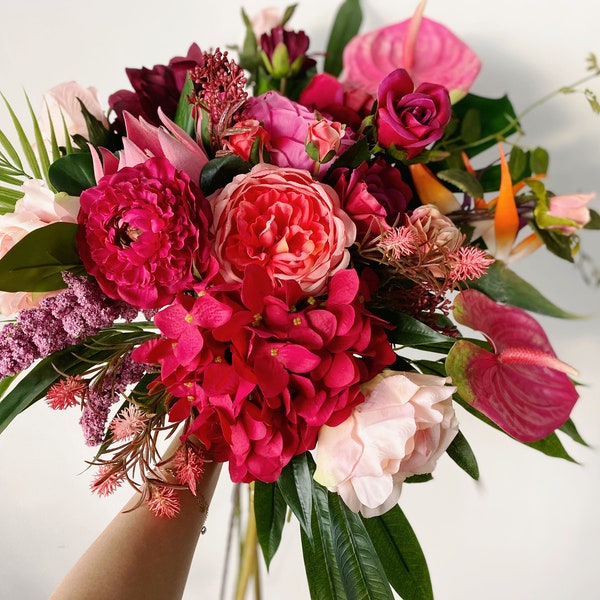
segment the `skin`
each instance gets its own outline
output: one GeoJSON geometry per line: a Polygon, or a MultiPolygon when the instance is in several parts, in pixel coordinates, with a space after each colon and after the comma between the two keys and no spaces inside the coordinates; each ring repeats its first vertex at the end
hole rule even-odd
{"type": "Polygon", "coordinates": [[[72,568],[51,595],[49,600],[105,600],[109,598],[116,600],[162,600],[166,598],[176,600],[182,597],[195,549],[207,516],[208,508],[213,495],[221,468],[221,463],[206,463],[204,477],[198,484],[196,498],[188,491],[180,491],[181,510],[175,518],[158,518],[143,505],[129,512],[124,512],[134,507],[139,500],[139,494],[134,495],[72,568]]]}

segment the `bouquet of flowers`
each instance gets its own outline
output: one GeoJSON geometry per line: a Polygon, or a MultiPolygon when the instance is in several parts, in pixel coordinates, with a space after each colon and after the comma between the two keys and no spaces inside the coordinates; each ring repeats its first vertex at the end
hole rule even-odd
{"type": "MultiPolygon", "coordinates": [[[[393,597],[392,589],[406,600],[433,597],[426,562],[417,539],[398,504],[403,484],[427,481],[444,453],[477,480],[478,463],[454,412],[457,405],[517,440],[553,457],[570,458],[556,431],[583,443],[570,416],[578,397],[574,369],[560,360],[532,312],[558,317],[571,317],[512,271],[509,264],[541,247],[572,263],[579,248],[578,230],[598,227],[600,218],[588,205],[594,194],[558,195],[544,186],[548,152],[522,145],[520,121],[508,97],[488,98],[468,93],[482,65],[473,51],[444,26],[425,17],[423,2],[410,19],[362,34],[359,1],[347,0],[339,8],[322,66],[311,52],[307,35],[290,27],[293,9],[243,16],[248,32],[234,59],[227,49],[202,50],[196,45],[166,65],[127,70],[132,89],[112,93],[107,112],[94,91],[69,82],[49,91],[39,116],[32,110],[32,139],[8,104],[21,149],[0,132],[0,231],[0,309],[9,318],[0,331],[0,430],[40,398],[56,409],[79,407],[84,441],[94,448],[92,490],[102,496],[129,482],[158,517],[175,518],[180,488],[195,490],[207,460],[226,463],[232,481],[251,485],[249,545],[259,543],[267,566],[277,551],[289,509],[299,522],[308,584],[313,598],[393,597]],[[171,436],[181,443],[173,456],[164,456],[160,441],[171,436]]],[[[595,58],[590,56],[590,78],[600,74],[595,58]]],[[[592,108],[599,109],[594,95],[586,93],[592,108]]]]}

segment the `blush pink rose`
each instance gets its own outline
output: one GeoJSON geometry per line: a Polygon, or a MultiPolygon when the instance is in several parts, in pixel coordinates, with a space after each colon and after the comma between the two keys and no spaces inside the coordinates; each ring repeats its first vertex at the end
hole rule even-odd
{"type": "Polygon", "coordinates": [[[328,277],[349,264],[349,253],[347,249],[355,240],[356,229],[352,221],[341,208],[339,199],[333,188],[313,180],[309,172],[297,169],[283,168],[260,163],[249,173],[236,176],[226,187],[209,197],[213,212],[214,251],[221,268],[222,275],[228,281],[242,282],[245,268],[253,263],[262,266],[273,280],[281,283],[287,280],[297,281],[305,293],[315,295],[324,290],[328,277]]]}
{"type": "Polygon", "coordinates": [[[81,108],[80,101],[92,115],[101,122],[104,127],[108,129],[108,122],[100,101],[96,88],[92,87],[86,88],[74,81],[58,84],[44,94],[43,99],[44,104],[40,113],[39,122],[43,137],[49,143],[51,139],[51,122],[53,126],[58,145],[63,146],[67,143],[64,132],[65,126],[69,136],[80,135],[87,140],[89,135],[86,122],[81,108]]]}
{"type": "Polygon", "coordinates": [[[114,174],[103,177],[96,186],[85,190],[80,196],[81,208],[79,215],[78,249],[86,270],[94,277],[107,296],[125,301],[140,309],[159,308],[170,303],[178,292],[188,289],[196,282],[194,272],[205,273],[209,260],[209,247],[208,234],[210,210],[202,193],[186,174],[176,170],[165,158],[150,158],[143,164],[123,168],[114,174]]]}
{"type": "Polygon", "coordinates": [[[566,235],[570,235],[585,225],[590,221],[591,217],[589,209],[587,205],[596,195],[592,193],[590,194],[577,194],[554,196],[549,199],[549,203],[548,216],[560,219],[564,219],[565,223],[548,225],[547,229],[555,229],[566,235]]]}
{"type": "Polygon", "coordinates": [[[379,86],[377,94],[378,105],[375,115],[375,124],[379,146],[386,147],[393,145],[398,149],[405,151],[408,159],[414,158],[430,144],[440,139],[451,116],[451,105],[448,91],[440,85],[431,83],[423,83],[415,89],[412,79],[405,69],[397,69],[385,77],[379,86]]]}
{"type": "Polygon", "coordinates": [[[451,398],[456,388],[447,384],[450,379],[416,373],[385,371],[361,387],[366,400],[356,407],[348,419],[336,427],[322,426],[318,438],[315,480],[340,495],[349,508],[368,517],[381,515],[394,506],[399,498],[403,481],[411,475],[429,473],[434,470],[438,459],[446,450],[459,430],[451,398]]]}
{"type": "MultiPolygon", "coordinates": [[[[55,222],[65,222],[76,223],[79,209],[79,198],[69,196],[64,193],[55,194],[40,180],[27,180],[21,187],[24,194],[15,204],[14,211],[0,216],[0,258],[4,256],[9,250],[29,233],[34,230],[55,222]]],[[[0,314],[10,316],[24,309],[32,308],[38,305],[41,299],[53,293],[9,292],[0,292],[0,314]]]]}

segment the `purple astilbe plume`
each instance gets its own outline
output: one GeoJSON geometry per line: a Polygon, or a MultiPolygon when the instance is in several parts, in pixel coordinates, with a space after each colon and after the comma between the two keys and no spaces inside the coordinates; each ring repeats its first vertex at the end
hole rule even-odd
{"type": "Polygon", "coordinates": [[[80,343],[88,337],[111,325],[120,318],[131,322],[138,314],[137,309],[125,303],[107,298],[94,281],[86,277],[81,278],[65,271],[63,278],[68,287],[52,297],[45,298],[38,307],[21,311],[16,317],[16,321],[5,325],[0,331],[0,378],[16,374],[28,368],[36,360],[73,345],[80,343]]]}
{"type": "Polygon", "coordinates": [[[144,366],[131,358],[130,354],[125,354],[119,362],[109,366],[101,377],[96,380],[89,388],[82,414],[80,421],[86,444],[92,446],[101,444],[104,439],[107,420],[111,406],[119,400],[120,396],[128,386],[139,381],[145,370],[144,366]]]}

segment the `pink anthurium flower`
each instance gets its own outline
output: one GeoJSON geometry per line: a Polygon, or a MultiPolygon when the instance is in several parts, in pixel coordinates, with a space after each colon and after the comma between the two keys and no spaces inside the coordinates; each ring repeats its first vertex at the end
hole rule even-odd
{"type": "Polygon", "coordinates": [[[481,67],[481,62],[475,53],[446,27],[434,21],[422,16],[425,5],[424,0],[417,8],[412,18],[392,25],[383,27],[355,37],[347,45],[344,51],[343,58],[345,76],[343,84],[349,89],[356,88],[362,89],[374,95],[379,84],[387,74],[402,67],[408,71],[416,87],[423,83],[434,83],[445,87],[449,91],[452,102],[456,102],[467,93],[478,74],[481,67]]]}
{"type": "Polygon", "coordinates": [[[579,395],[568,375],[575,375],[576,371],[557,358],[544,331],[537,321],[522,309],[497,303],[479,291],[470,289],[461,292],[454,302],[454,317],[460,323],[484,333],[493,348],[492,352],[467,340],[459,340],[453,346],[446,360],[447,372],[464,400],[489,418],[508,434],[523,442],[531,442],[543,439],[566,421],[579,395]]]}

